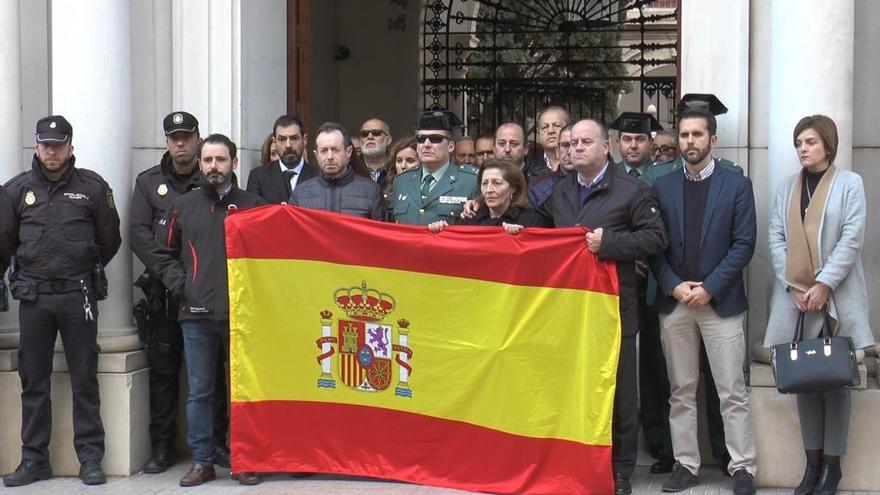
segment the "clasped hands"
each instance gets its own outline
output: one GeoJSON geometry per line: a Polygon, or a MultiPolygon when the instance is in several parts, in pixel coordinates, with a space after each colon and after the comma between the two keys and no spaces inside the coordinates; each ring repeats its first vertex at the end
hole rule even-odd
{"type": "Polygon", "coordinates": [[[703,306],[709,302],[713,297],[702,287],[702,282],[684,281],[674,288],[672,294],[675,299],[691,308],[697,308],[703,306]]]}

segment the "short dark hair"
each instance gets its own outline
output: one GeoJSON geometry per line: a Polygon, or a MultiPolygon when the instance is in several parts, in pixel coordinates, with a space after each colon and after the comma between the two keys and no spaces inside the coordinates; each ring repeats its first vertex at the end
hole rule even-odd
{"type": "Polygon", "coordinates": [[[325,122],[320,125],[316,131],[315,138],[323,133],[327,133],[337,131],[341,133],[343,138],[343,147],[346,148],[352,146],[351,141],[351,137],[347,130],[340,124],[333,122],[325,122]]]}
{"type": "Polygon", "coordinates": [[[276,133],[278,127],[287,127],[293,125],[297,125],[300,130],[300,135],[305,134],[304,126],[300,118],[294,115],[290,114],[286,114],[277,118],[273,124],[272,133],[273,137],[276,133]]]}
{"type": "Polygon", "coordinates": [[[717,121],[714,115],[705,108],[696,107],[689,107],[681,112],[678,119],[679,124],[682,120],[697,118],[704,119],[707,123],[707,125],[710,136],[716,135],[717,131],[717,121]]]}
{"type": "Polygon", "coordinates": [[[203,146],[207,143],[222,144],[226,146],[229,152],[231,159],[235,159],[237,155],[237,147],[233,141],[228,137],[222,134],[214,133],[203,139],[199,144],[197,150],[197,157],[201,160],[203,146]]]}
{"type": "Polygon", "coordinates": [[[796,148],[798,136],[806,130],[811,129],[815,130],[821,139],[828,157],[829,163],[832,163],[836,157],[839,141],[837,128],[835,123],[830,117],[823,115],[813,115],[802,118],[796,125],[793,132],[793,142],[796,148]]]}

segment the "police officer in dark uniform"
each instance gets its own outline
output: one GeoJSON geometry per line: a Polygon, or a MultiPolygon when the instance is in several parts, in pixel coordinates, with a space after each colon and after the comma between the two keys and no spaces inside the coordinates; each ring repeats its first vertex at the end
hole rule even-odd
{"type": "Polygon", "coordinates": [[[97,369],[99,349],[97,343],[97,301],[106,297],[107,285],[102,270],[121,246],[120,223],[109,185],[95,172],[76,167],[71,143],[72,127],[63,116],[49,116],[37,121],[35,155],[30,169],[5,184],[15,209],[16,231],[16,262],[10,284],[13,297],[20,301],[20,323],[19,372],[22,388],[22,460],[15,472],[4,477],[5,486],[20,486],[51,477],[48,447],[52,426],[50,392],[53,353],[57,333],[61,334],[72,387],[74,446],[81,465],[79,475],[84,484],[103,484],[106,479],[101,467],[104,451],[104,431],[101,419],[97,369]]]}
{"type": "MultiPolygon", "coordinates": [[[[181,111],[168,114],[163,121],[166,149],[159,164],[150,168],[138,175],[132,196],[130,217],[131,249],[145,266],[145,271],[135,283],[143,292],[145,297],[136,303],[135,312],[140,337],[147,347],[147,357],[150,370],[150,434],[153,452],[143,469],[145,473],[155,474],[166,471],[174,462],[179,390],[179,377],[183,353],[183,342],[177,319],[178,301],[174,300],[153,270],[155,259],[151,252],[168,208],[175,198],[202,185],[201,176],[196,165],[196,150],[200,139],[198,119],[189,113],[181,111]]],[[[225,404],[225,389],[221,387],[218,391],[217,407],[215,413],[215,441],[218,451],[219,464],[228,467],[228,451],[225,440],[228,422],[225,404]]],[[[222,367],[218,366],[218,373],[226,374],[222,367]]]]}

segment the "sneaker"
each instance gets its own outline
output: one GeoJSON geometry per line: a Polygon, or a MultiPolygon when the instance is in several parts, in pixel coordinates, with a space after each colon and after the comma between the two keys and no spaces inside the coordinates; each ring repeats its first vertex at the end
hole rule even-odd
{"type": "Polygon", "coordinates": [[[689,488],[695,486],[699,483],[697,476],[693,474],[686,468],[680,464],[676,464],[673,469],[669,479],[663,484],[662,491],[664,492],[671,493],[680,492],[689,488]]]}
{"type": "Polygon", "coordinates": [[[52,472],[48,461],[40,460],[27,460],[22,460],[14,472],[3,477],[3,484],[7,487],[15,487],[28,485],[36,481],[45,480],[52,477],[52,472]]]}
{"type": "Polygon", "coordinates": [[[753,480],[753,476],[744,469],[739,469],[733,473],[733,493],[736,495],[752,495],[756,493],[756,491],[753,480]]]}

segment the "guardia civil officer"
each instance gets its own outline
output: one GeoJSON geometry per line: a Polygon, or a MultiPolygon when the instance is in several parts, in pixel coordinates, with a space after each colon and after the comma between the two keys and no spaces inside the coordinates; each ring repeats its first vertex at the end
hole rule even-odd
{"type": "Polygon", "coordinates": [[[109,185],[96,172],[76,167],[72,143],[72,127],[63,116],[49,116],[37,121],[35,153],[31,168],[5,184],[15,209],[16,235],[14,240],[16,261],[10,285],[13,297],[20,301],[20,325],[19,372],[22,388],[22,460],[16,471],[4,477],[5,486],[20,486],[51,477],[48,447],[52,426],[50,392],[53,353],[57,333],[61,335],[71,382],[73,403],[74,448],[81,464],[79,475],[84,484],[103,484],[106,479],[101,467],[104,450],[104,431],[101,419],[97,371],[99,349],[96,341],[98,308],[97,301],[106,297],[107,287],[102,271],[121,245],[120,222],[109,185]]]}
{"type": "MultiPolygon", "coordinates": [[[[157,233],[172,201],[179,196],[201,186],[202,182],[197,166],[196,151],[200,138],[198,120],[190,113],[179,111],[168,114],[163,121],[166,149],[159,163],[138,175],[132,196],[130,215],[131,249],[145,266],[145,271],[134,284],[143,291],[145,297],[134,306],[140,338],[146,344],[150,387],[150,438],[153,450],[152,455],[143,468],[144,473],[154,474],[166,471],[174,462],[179,390],[179,377],[183,355],[183,341],[177,318],[178,301],[173,298],[154,271],[155,257],[151,254],[157,233]]],[[[228,467],[228,451],[226,444],[227,417],[225,387],[218,387],[215,404],[214,433],[218,464],[228,467]]],[[[225,372],[221,362],[217,374],[225,379],[225,372]]]]}
{"type": "Polygon", "coordinates": [[[469,165],[456,165],[451,162],[450,157],[454,147],[452,136],[453,129],[462,126],[461,121],[453,113],[445,111],[432,111],[422,114],[416,131],[417,151],[421,165],[398,175],[394,180],[391,205],[393,220],[398,223],[417,224],[425,225],[440,220],[445,220],[450,222],[460,214],[466,201],[477,194],[477,170],[469,165]]]}

